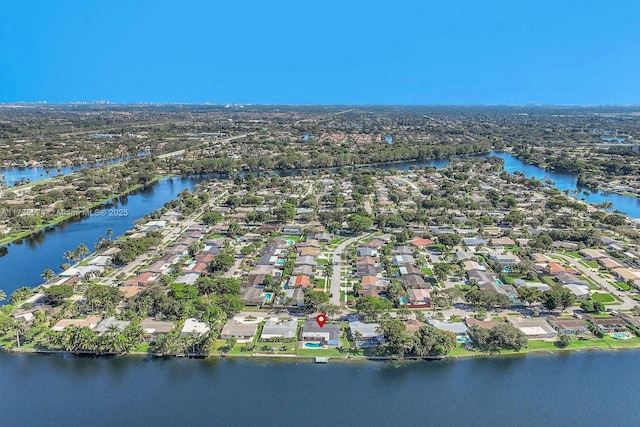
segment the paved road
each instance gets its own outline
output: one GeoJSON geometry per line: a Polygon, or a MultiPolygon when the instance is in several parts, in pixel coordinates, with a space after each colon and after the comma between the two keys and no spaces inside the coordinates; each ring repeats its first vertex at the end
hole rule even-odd
{"type": "MultiPolygon", "coordinates": [[[[191,215],[186,219],[171,229],[166,230],[164,235],[162,241],[154,253],[162,253],[161,249],[165,248],[175,241],[190,227],[198,223],[195,219],[204,213],[207,207],[212,206],[227,194],[226,190],[216,196],[199,208],[191,215]]],[[[147,265],[150,254],[148,251],[139,256],[133,261],[121,268],[116,269],[110,276],[105,277],[100,280],[101,284],[114,285],[121,281],[115,278],[122,272],[126,276],[133,274],[139,267],[147,265]]],[[[97,254],[93,253],[92,256],[97,254]]]]}
{"type": "Polygon", "coordinates": [[[341,293],[341,259],[344,249],[349,245],[357,241],[371,236],[371,234],[361,236],[357,236],[347,239],[338,245],[334,252],[332,259],[333,265],[333,270],[330,290],[333,296],[330,299],[330,303],[336,305],[341,305],[340,297],[341,293]]]}
{"type": "Polygon", "coordinates": [[[418,186],[414,183],[408,179],[399,177],[398,179],[406,184],[414,190],[418,191],[419,192],[420,190],[418,186]]]}
{"type": "Polygon", "coordinates": [[[608,306],[623,309],[631,309],[633,306],[638,305],[638,302],[632,299],[623,292],[609,283],[608,281],[599,276],[597,272],[590,268],[583,265],[575,258],[560,254],[555,253],[551,256],[559,258],[565,261],[575,269],[579,271],[592,280],[605,291],[616,295],[623,300],[623,303],[608,304],[608,306]]]}

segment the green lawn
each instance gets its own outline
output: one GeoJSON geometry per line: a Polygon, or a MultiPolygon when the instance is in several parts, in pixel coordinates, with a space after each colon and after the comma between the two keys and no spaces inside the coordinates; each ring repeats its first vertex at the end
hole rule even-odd
{"type": "Polygon", "coordinates": [[[577,252],[572,251],[568,251],[563,254],[577,259],[582,259],[582,256],[577,252]]]}
{"type": "Polygon", "coordinates": [[[593,268],[598,268],[598,264],[596,261],[590,260],[582,260],[578,262],[586,267],[593,268]]]}
{"type": "Polygon", "coordinates": [[[149,350],[150,343],[143,343],[141,344],[132,351],[142,353],[147,353],[149,350]]]}
{"type": "Polygon", "coordinates": [[[550,286],[554,287],[556,286],[556,282],[554,281],[552,276],[546,275],[544,276],[540,276],[540,278],[542,281],[550,286]]]}
{"type": "Polygon", "coordinates": [[[354,301],[355,299],[353,292],[349,292],[341,291],[341,301],[345,301],[345,295],[346,293],[347,301],[354,301]]]}
{"type": "Polygon", "coordinates": [[[432,276],[433,274],[432,270],[430,268],[424,267],[420,269],[424,274],[428,276],[432,276]]]}
{"type": "Polygon", "coordinates": [[[620,289],[625,291],[629,291],[630,290],[630,286],[626,283],[625,282],[617,281],[618,282],[614,282],[613,285],[620,289]]]}
{"type": "Polygon", "coordinates": [[[336,348],[329,348],[325,349],[319,348],[298,348],[296,352],[300,356],[309,356],[314,357],[312,356],[331,357],[344,357],[345,353],[336,348]]]}
{"type": "MultiPolygon", "coordinates": [[[[572,336],[571,344],[563,349],[569,350],[573,349],[596,348],[606,349],[621,348],[630,348],[640,346],[640,338],[633,338],[625,340],[614,339],[608,335],[601,339],[595,338],[582,340],[572,336]]],[[[516,352],[509,350],[500,352],[503,354],[525,354],[534,351],[553,351],[564,350],[556,346],[555,341],[530,340],[526,347],[516,352]]],[[[482,355],[482,352],[471,350],[467,350],[463,344],[459,344],[456,348],[451,351],[450,356],[482,355]]]]}
{"type": "Polygon", "coordinates": [[[603,303],[611,303],[615,301],[615,298],[611,295],[607,293],[602,293],[596,292],[591,295],[591,298],[595,301],[603,303]]]}

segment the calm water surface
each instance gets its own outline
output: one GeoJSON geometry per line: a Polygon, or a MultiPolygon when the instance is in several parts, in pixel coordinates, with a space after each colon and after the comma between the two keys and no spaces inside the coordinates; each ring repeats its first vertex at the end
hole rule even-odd
{"type": "Polygon", "coordinates": [[[13,426],[40,425],[91,426],[134,425],[209,425],[322,426],[345,425],[363,426],[444,425],[492,426],[499,425],[548,426],[640,426],[640,407],[635,403],[640,379],[640,351],[607,352],[398,364],[371,362],[351,363],[331,362],[325,366],[308,363],[253,360],[157,360],[128,358],[104,359],[55,356],[0,354],[0,396],[2,425],[13,426]]]}
{"type": "Polygon", "coordinates": [[[45,269],[49,268],[57,272],[61,271],[59,265],[67,261],[63,258],[65,251],[75,249],[80,243],[84,243],[92,250],[99,237],[104,236],[107,229],[112,228],[114,238],[132,228],[135,221],[160,208],[167,202],[176,198],[178,194],[186,188],[190,189],[206,178],[174,178],[164,179],[145,189],[131,195],[123,197],[113,209],[114,213],[110,214],[111,209],[107,208],[103,216],[101,211],[97,215],[78,217],[70,221],[60,224],[53,229],[41,232],[24,239],[20,243],[16,242],[6,245],[8,253],[0,258],[0,287],[8,295],[16,289],[23,286],[36,286],[43,282],[40,276],[45,269]]]}

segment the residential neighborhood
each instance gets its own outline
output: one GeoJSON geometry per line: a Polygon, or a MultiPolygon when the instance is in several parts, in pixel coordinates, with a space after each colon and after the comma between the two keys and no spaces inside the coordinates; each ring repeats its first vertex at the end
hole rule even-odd
{"type": "Polygon", "coordinates": [[[507,329],[521,339],[513,348],[556,346],[563,335],[567,346],[590,342],[635,343],[639,320],[640,250],[616,227],[606,227],[607,214],[533,180],[499,172],[499,161],[461,160],[444,169],[321,175],[316,177],[254,177],[203,184],[144,219],[122,237],[101,240],[91,256],[77,247],[64,272],[51,278],[35,292],[26,290],[12,318],[26,326],[19,345],[43,348],[59,346],[85,352],[104,340],[100,352],[144,351],[156,354],[276,354],[288,356],[327,355],[342,357],[420,354],[417,347],[400,348],[398,334],[413,337],[434,330],[451,340],[445,350],[427,350],[425,356],[506,350],[479,342],[479,331],[507,329]],[[313,319],[319,312],[327,315],[330,321],[321,327],[313,319]],[[79,336],[90,331],[95,336],[84,345],[79,336]],[[594,227],[594,215],[606,222],[594,227]]]}

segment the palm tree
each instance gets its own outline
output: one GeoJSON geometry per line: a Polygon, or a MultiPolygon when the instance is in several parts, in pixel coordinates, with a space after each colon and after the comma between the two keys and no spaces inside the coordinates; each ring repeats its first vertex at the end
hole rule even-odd
{"type": "Polygon", "coordinates": [[[55,277],[55,273],[50,269],[45,269],[41,276],[47,282],[48,282],[53,278],[55,277]]]}
{"type": "Polygon", "coordinates": [[[325,287],[331,288],[331,283],[330,283],[333,271],[332,265],[328,263],[327,263],[324,268],[324,273],[326,277],[325,287]]]}
{"type": "Polygon", "coordinates": [[[16,339],[17,347],[20,348],[21,346],[20,337],[25,333],[28,328],[26,324],[23,322],[16,322],[15,325],[16,339]]]}
{"type": "Polygon", "coordinates": [[[76,256],[73,251],[66,251],[64,254],[64,258],[70,263],[72,264],[75,259],[76,256]]]}
{"type": "Polygon", "coordinates": [[[358,347],[358,340],[359,342],[362,338],[362,336],[361,332],[357,331],[353,331],[352,333],[352,337],[354,341],[355,348],[357,349],[358,347]]]}
{"type": "Polygon", "coordinates": [[[75,252],[76,252],[78,257],[82,259],[83,258],[90,253],[90,252],[86,244],[82,243],[76,248],[75,252]]]}

